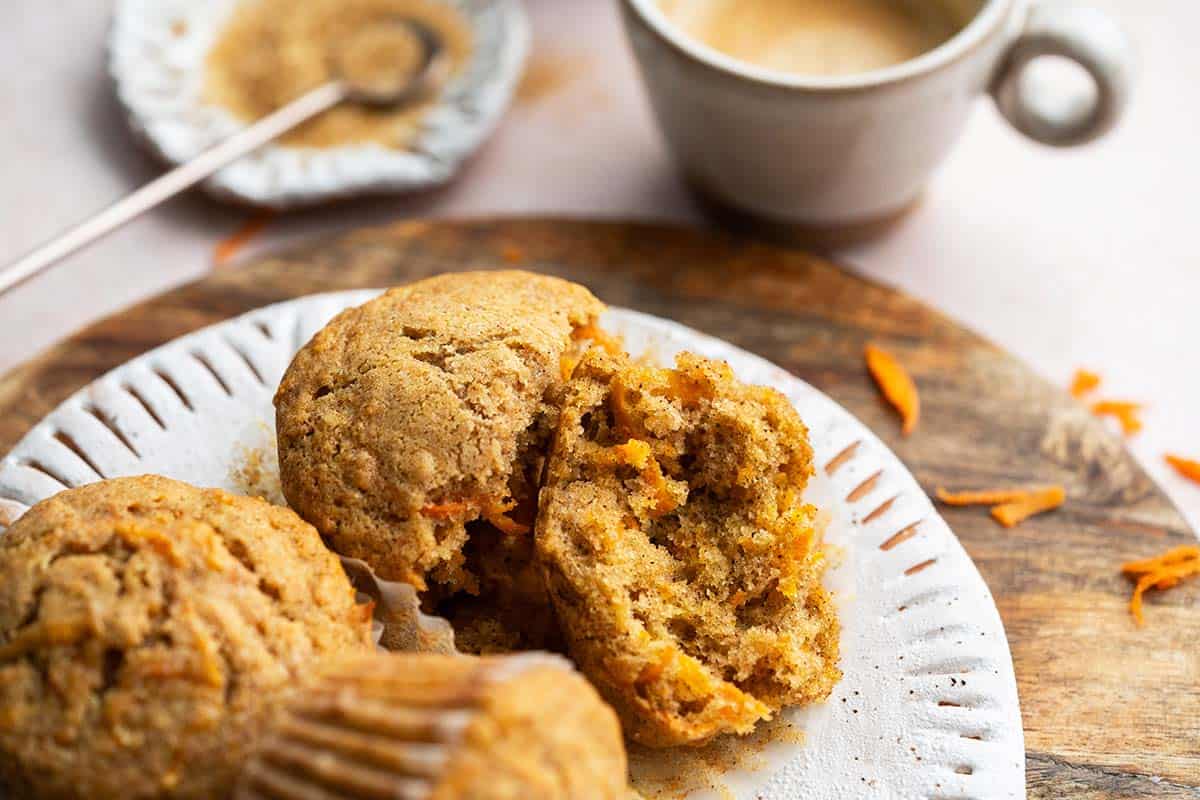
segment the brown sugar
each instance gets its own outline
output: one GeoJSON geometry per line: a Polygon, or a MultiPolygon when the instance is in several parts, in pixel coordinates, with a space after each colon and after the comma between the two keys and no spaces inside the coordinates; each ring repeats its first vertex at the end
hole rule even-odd
{"type": "MultiPolygon", "coordinates": [[[[358,79],[382,69],[414,71],[420,62],[421,50],[416,35],[394,20],[405,17],[420,22],[440,36],[454,71],[462,69],[472,51],[472,33],[462,14],[448,4],[431,0],[304,0],[261,0],[240,3],[208,54],[204,92],[206,101],[226,108],[239,118],[250,122],[260,118],[333,78],[334,53],[344,69],[353,71],[358,79]],[[338,51],[353,46],[353,52],[338,51]]],[[[374,109],[347,103],[331,110],[282,137],[283,143],[295,146],[326,147],[372,143],[403,150],[415,139],[430,100],[396,109],[374,109]]]]}

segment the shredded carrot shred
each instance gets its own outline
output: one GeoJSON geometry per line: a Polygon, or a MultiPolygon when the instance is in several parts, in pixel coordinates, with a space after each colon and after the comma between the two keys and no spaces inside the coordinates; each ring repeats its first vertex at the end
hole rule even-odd
{"type": "Polygon", "coordinates": [[[576,340],[591,340],[601,347],[609,354],[615,356],[621,355],[624,351],[620,340],[603,330],[596,323],[594,319],[586,324],[574,329],[571,336],[576,340]]]}
{"type": "Polygon", "coordinates": [[[1197,483],[1200,483],[1200,461],[1192,460],[1175,455],[1167,454],[1164,459],[1181,475],[1197,483]]]}
{"type": "Polygon", "coordinates": [[[648,443],[641,440],[631,439],[623,444],[614,446],[613,450],[619,463],[627,464],[640,471],[641,476],[654,490],[656,504],[650,515],[657,518],[669,513],[679,506],[670,493],[661,466],[654,456],[648,443]]]}
{"type": "Polygon", "coordinates": [[[1058,508],[1065,502],[1065,489],[1060,486],[1053,486],[1029,492],[1023,497],[1016,500],[994,506],[990,509],[991,516],[1006,527],[1012,528],[1032,516],[1058,508]]]}
{"type": "Polygon", "coordinates": [[[248,220],[236,231],[230,236],[218,243],[214,251],[213,260],[215,266],[223,266],[235,257],[249,242],[262,233],[275,215],[271,212],[264,212],[248,220]]]}
{"type": "Polygon", "coordinates": [[[633,421],[630,411],[626,388],[620,379],[616,379],[611,383],[610,390],[609,405],[612,412],[614,428],[619,432],[630,433],[633,429],[633,421]]]}
{"type": "Polygon", "coordinates": [[[1143,406],[1137,403],[1122,401],[1099,401],[1092,405],[1092,413],[1098,416],[1111,416],[1117,419],[1126,435],[1133,435],[1140,431],[1143,426],[1140,415],[1143,406]]]}
{"type": "Polygon", "coordinates": [[[1145,592],[1151,589],[1164,590],[1178,585],[1183,579],[1200,575],[1200,546],[1189,545],[1177,547],[1157,557],[1127,563],[1122,566],[1122,573],[1137,580],[1129,605],[1130,611],[1139,626],[1144,626],[1143,599],[1145,592]]]}
{"type": "Polygon", "coordinates": [[[680,370],[670,370],[668,377],[669,392],[684,406],[695,406],[703,399],[711,399],[713,395],[713,387],[680,370]]]}
{"type": "Polygon", "coordinates": [[[531,526],[512,519],[509,514],[517,505],[516,500],[510,500],[487,508],[482,515],[484,519],[503,533],[510,535],[524,535],[530,532],[531,526]]]}
{"type": "Polygon", "coordinates": [[[990,489],[956,492],[952,492],[940,487],[934,492],[939,501],[952,506],[993,505],[1009,503],[1024,499],[1038,489],[1023,488],[1001,489],[990,489]]]}
{"type": "Polygon", "coordinates": [[[1122,572],[1127,575],[1134,576],[1151,573],[1160,568],[1190,561],[1200,559],[1200,546],[1192,545],[1185,545],[1170,550],[1160,556],[1126,563],[1122,567],[1122,572]]]}
{"type": "Polygon", "coordinates": [[[449,501],[443,503],[429,504],[421,508],[420,513],[424,516],[441,519],[445,519],[465,513],[470,509],[470,505],[463,501],[449,501]]]}
{"type": "Polygon", "coordinates": [[[507,512],[500,511],[500,512],[493,511],[484,514],[484,518],[492,525],[502,532],[508,535],[521,535],[528,534],[532,528],[529,525],[515,521],[508,516],[507,512]]]}
{"type": "Polygon", "coordinates": [[[578,359],[566,353],[560,357],[560,368],[562,380],[566,381],[570,379],[579,361],[578,359]]]}
{"type": "Polygon", "coordinates": [[[624,443],[613,447],[613,452],[619,464],[626,464],[640,470],[646,469],[653,456],[649,444],[645,441],[634,439],[630,439],[624,443]]]}
{"type": "Polygon", "coordinates": [[[656,661],[645,664],[640,671],[635,683],[639,685],[645,685],[658,680],[672,664],[675,658],[675,653],[673,649],[668,649],[660,652],[656,661]]]}
{"type": "Polygon", "coordinates": [[[1101,382],[1101,377],[1096,373],[1083,369],[1078,369],[1075,373],[1070,390],[1071,395],[1076,398],[1080,398],[1098,388],[1101,382]]]}
{"type": "Polygon", "coordinates": [[[907,371],[890,353],[872,345],[868,345],[865,350],[865,356],[868,369],[886,399],[899,413],[902,419],[902,433],[906,436],[914,431],[919,421],[920,413],[920,399],[915,384],[907,371]]]}
{"type": "MultiPolygon", "coordinates": [[[[508,514],[516,506],[516,502],[511,500],[503,503],[485,505],[480,516],[502,532],[511,535],[523,535],[531,530],[530,526],[513,520],[508,514]]],[[[480,505],[466,501],[448,501],[443,503],[429,504],[421,508],[420,512],[423,516],[439,519],[449,519],[466,514],[480,505]]]]}

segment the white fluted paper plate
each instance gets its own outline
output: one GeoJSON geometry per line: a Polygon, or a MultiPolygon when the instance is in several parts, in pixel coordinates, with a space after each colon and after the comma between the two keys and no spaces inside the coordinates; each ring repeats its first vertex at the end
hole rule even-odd
{"type": "MultiPolygon", "coordinates": [[[[220,171],[203,186],[215,196],[272,208],[298,207],[361,194],[404,192],[428,188],[449,180],[498,123],[519,81],[529,44],[529,24],[520,0],[442,0],[460,10],[473,31],[473,49],[465,66],[443,91],[439,103],[424,114],[416,140],[405,151],[373,144],[326,148],[268,145],[220,171]]],[[[172,164],[184,163],[245,125],[222,107],[203,102],[205,58],[228,17],[241,0],[117,0],[109,40],[109,71],[132,131],[159,157],[172,164]]]]}
{"type": "MultiPolygon", "coordinates": [[[[1024,797],[1024,745],[1012,662],[1001,622],[987,587],[957,540],[908,471],[869,430],[820,392],[763,359],[670,321],[615,308],[606,314],[605,327],[623,336],[631,352],[667,361],[682,348],[728,361],[742,380],[772,386],[787,394],[809,426],[819,469],[806,497],[832,515],[828,533],[835,562],[828,579],[842,615],[842,680],[827,703],[784,714],[804,735],[771,742],[720,777],[721,789],[741,798],[929,798],[959,800],[1024,797]]],[[[277,491],[272,394],[295,351],[338,311],[366,300],[376,293],[359,291],[309,297],[264,308],[182,338],[127,363],[73,396],[32,430],[0,464],[0,510],[13,520],[29,505],[66,488],[120,475],[159,473],[201,485],[246,490],[247,472],[266,495],[277,491]]],[[[714,796],[711,788],[691,792],[693,797],[714,796]]]]}

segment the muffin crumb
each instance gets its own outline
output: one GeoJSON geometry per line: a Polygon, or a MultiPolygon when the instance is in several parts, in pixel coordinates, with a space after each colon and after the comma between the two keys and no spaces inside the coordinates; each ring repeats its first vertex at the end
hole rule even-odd
{"type": "Polygon", "coordinates": [[[540,501],[536,542],[572,657],[619,712],[628,735],[648,746],[698,744],[724,732],[746,733],[784,706],[823,700],[838,680],[838,623],[829,595],[821,584],[824,562],[815,510],[800,497],[813,470],[807,432],[791,404],[775,390],[738,383],[727,365],[684,353],[673,370],[637,365],[593,347],[572,374],[540,501]]]}

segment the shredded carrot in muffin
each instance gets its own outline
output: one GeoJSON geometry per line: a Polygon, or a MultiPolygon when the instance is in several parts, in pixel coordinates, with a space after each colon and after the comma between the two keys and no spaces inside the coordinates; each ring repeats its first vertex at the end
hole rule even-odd
{"type": "Polygon", "coordinates": [[[618,378],[613,380],[610,391],[609,405],[613,416],[613,426],[615,431],[621,433],[630,433],[633,429],[632,419],[626,389],[622,381],[618,378]]]}
{"type": "Polygon", "coordinates": [[[618,462],[638,469],[642,478],[654,491],[656,504],[649,516],[660,517],[674,510],[679,505],[670,493],[661,466],[654,456],[649,444],[643,440],[631,439],[612,448],[618,462]]]}
{"type": "Polygon", "coordinates": [[[1076,398],[1080,398],[1098,388],[1101,382],[1100,376],[1093,372],[1083,369],[1078,369],[1075,373],[1070,390],[1071,395],[1076,398]]]}
{"type": "Polygon", "coordinates": [[[570,379],[578,363],[579,359],[568,354],[564,353],[560,358],[560,369],[562,381],[566,381],[570,379]]]}
{"type": "Polygon", "coordinates": [[[1164,459],[1181,475],[1197,483],[1200,483],[1200,461],[1187,459],[1177,455],[1167,454],[1164,459]]]}
{"type": "Polygon", "coordinates": [[[515,502],[511,502],[488,510],[482,514],[485,520],[503,533],[509,535],[524,535],[530,532],[531,526],[513,520],[508,514],[516,506],[515,502]]]}
{"type": "Polygon", "coordinates": [[[1029,492],[1024,496],[1012,501],[993,506],[990,511],[993,518],[1006,527],[1012,528],[1032,516],[1058,508],[1065,502],[1065,490],[1060,486],[1053,486],[1029,492]]]}
{"type": "MultiPolygon", "coordinates": [[[[485,505],[480,515],[485,520],[503,533],[511,535],[521,535],[529,533],[531,526],[513,520],[508,514],[517,504],[512,500],[505,502],[485,505]]],[[[448,501],[423,506],[420,511],[423,516],[439,519],[448,519],[465,515],[479,507],[479,503],[464,501],[448,501]]]]}
{"type": "Polygon", "coordinates": [[[990,489],[956,492],[951,492],[939,486],[935,493],[939,501],[951,506],[994,505],[1014,502],[1023,499],[1036,489],[1019,488],[1003,489],[990,489]]]}
{"type": "Polygon", "coordinates": [[[1134,435],[1144,427],[1139,416],[1143,406],[1138,403],[1123,401],[1100,401],[1093,404],[1092,413],[1098,416],[1111,416],[1117,419],[1121,425],[1123,432],[1127,435],[1134,435]]]}
{"type": "Polygon", "coordinates": [[[1200,575],[1200,546],[1188,545],[1174,548],[1157,557],[1127,563],[1122,566],[1122,573],[1137,580],[1130,602],[1130,611],[1139,626],[1144,625],[1143,602],[1143,594],[1151,588],[1163,590],[1176,586],[1185,578],[1200,575]]]}
{"type": "MultiPolygon", "coordinates": [[[[574,328],[572,332],[572,338],[577,342],[590,341],[604,349],[609,355],[620,356],[624,352],[620,338],[607,333],[598,326],[594,320],[584,325],[574,328]]],[[[588,346],[581,345],[572,352],[565,352],[560,358],[560,370],[563,381],[569,380],[588,346]]]]}
{"type": "Polygon", "coordinates": [[[592,321],[573,330],[572,337],[576,340],[591,340],[604,349],[609,355],[618,356],[623,354],[623,348],[620,340],[601,329],[592,321]]]}
{"type": "Polygon", "coordinates": [[[223,266],[233,259],[250,241],[262,233],[274,216],[272,212],[264,212],[247,220],[241,227],[230,236],[218,243],[214,251],[213,260],[214,265],[218,267],[223,266]]]}
{"type": "Polygon", "coordinates": [[[914,431],[919,421],[920,413],[920,399],[914,382],[909,374],[891,354],[873,345],[866,345],[865,356],[868,369],[886,399],[899,413],[902,419],[902,432],[905,437],[914,431]]]}

